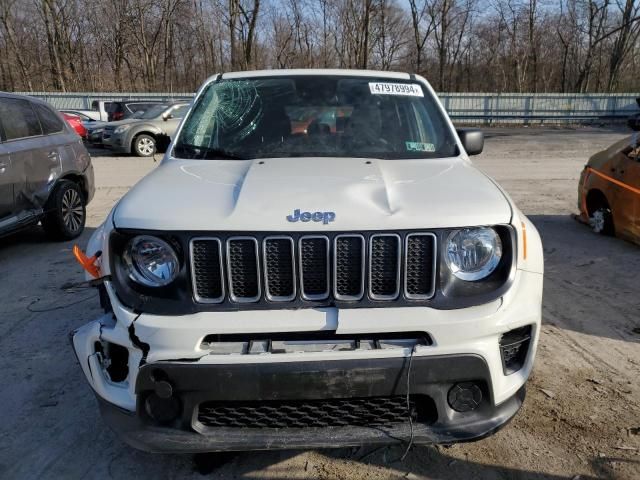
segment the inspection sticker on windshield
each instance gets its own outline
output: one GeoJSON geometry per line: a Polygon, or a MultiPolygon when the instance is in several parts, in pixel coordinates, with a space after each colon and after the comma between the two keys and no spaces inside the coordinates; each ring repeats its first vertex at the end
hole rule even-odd
{"type": "Polygon", "coordinates": [[[371,94],[384,95],[399,95],[424,97],[424,95],[421,86],[416,84],[391,83],[373,82],[369,82],[369,86],[371,94]]]}
{"type": "Polygon", "coordinates": [[[435,148],[434,144],[429,143],[417,142],[406,141],[405,143],[407,151],[422,152],[435,152],[435,148]]]}

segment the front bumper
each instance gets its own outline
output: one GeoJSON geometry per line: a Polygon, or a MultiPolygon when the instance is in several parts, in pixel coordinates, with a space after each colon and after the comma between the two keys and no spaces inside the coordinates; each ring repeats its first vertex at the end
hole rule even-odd
{"type": "Polygon", "coordinates": [[[103,141],[102,139],[103,135],[103,131],[102,130],[94,131],[93,130],[88,132],[87,137],[87,142],[92,145],[102,145],[103,141]]]}
{"type": "Polygon", "coordinates": [[[115,134],[111,133],[106,136],[103,135],[102,140],[102,145],[107,148],[115,152],[122,153],[131,153],[130,142],[128,142],[128,136],[126,132],[122,134],[115,134]]]}
{"type": "Polygon", "coordinates": [[[490,379],[488,367],[481,358],[473,355],[414,358],[411,369],[410,394],[432,398],[439,415],[435,422],[408,421],[388,426],[349,426],[314,428],[253,428],[209,427],[199,421],[198,403],[214,398],[229,403],[250,401],[269,402],[283,398],[294,398],[299,401],[353,397],[357,398],[388,395],[406,395],[408,359],[293,363],[227,367],[214,365],[204,366],[186,364],[160,363],[142,367],[138,379],[138,393],[141,399],[153,394],[155,375],[160,368],[178,393],[183,407],[181,417],[170,426],[157,425],[148,415],[141,401],[136,412],[129,412],[99,399],[101,412],[107,424],[129,445],[150,452],[175,453],[218,451],[344,447],[365,444],[386,444],[413,439],[415,444],[452,443],[480,439],[495,432],[515,415],[524,400],[525,387],[498,406],[493,406],[490,398],[485,399],[479,408],[471,412],[461,413],[452,410],[447,403],[447,393],[454,381],[475,381],[485,385],[490,379]]]}
{"type": "Polygon", "coordinates": [[[150,451],[183,452],[336,446],[369,443],[386,443],[410,437],[410,425],[406,422],[387,428],[347,427],[268,429],[205,427],[198,422],[198,405],[204,401],[265,401],[287,399],[293,400],[406,395],[408,359],[413,355],[409,394],[424,394],[433,401],[436,411],[436,421],[414,424],[414,440],[418,443],[450,443],[480,438],[495,431],[516,413],[524,398],[524,385],[532,369],[539,332],[541,313],[542,274],[518,270],[511,289],[501,298],[488,304],[457,310],[437,310],[425,307],[278,310],[225,312],[205,312],[184,316],[137,315],[120,304],[113,290],[107,286],[114,312],[82,327],[71,335],[74,349],[87,379],[99,399],[104,419],[131,445],[150,451]],[[212,354],[200,346],[206,335],[317,331],[322,329],[342,334],[425,331],[434,342],[430,345],[386,350],[340,351],[270,354],[212,354]],[[155,388],[151,373],[156,370],[164,371],[181,406],[179,418],[166,427],[154,423],[146,412],[145,401],[155,388]],[[521,369],[511,375],[505,375],[498,343],[502,334],[525,325],[532,326],[530,347],[521,369]],[[454,384],[467,381],[476,382],[483,390],[483,402],[477,410],[464,413],[454,411],[448,404],[447,393],[454,384]],[[96,342],[107,342],[125,347],[128,352],[128,374],[125,380],[111,382],[100,353],[96,351],[96,342]]]}

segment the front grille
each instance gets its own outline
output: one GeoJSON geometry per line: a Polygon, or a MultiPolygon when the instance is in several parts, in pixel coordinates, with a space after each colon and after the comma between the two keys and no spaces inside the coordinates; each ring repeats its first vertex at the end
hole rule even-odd
{"type": "Polygon", "coordinates": [[[433,417],[427,397],[423,403],[429,407],[423,409],[416,397],[410,397],[409,410],[405,396],[399,396],[316,400],[294,400],[251,402],[205,402],[200,404],[197,417],[199,422],[207,427],[260,428],[288,428],[365,426],[378,427],[406,423],[411,415],[412,421],[428,421],[433,417]],[[423,411],[429,413],[422,415],[423,411]]]}
{"type": "Polygon", "coordinates": [[[247,237],[232,237],[227,242],[227,271],[229,282],[230,297],[233,301],[240,302],[250,302],[259,300],[260,296],[260,278],[258,252],[258,243],[255,238],[247,237]]]}
{"type": "Polygon", "coordinates": [[[294,247],[293,240],[289,237],[269,237],[264,240],[263,245],[263,253],[265,273],[265,288],[267,297],[271,300],[285,301],[294,299],[296,291],[294,253],[294,247]]]}
{"type": "Polygon", "coordinates": [[[369,234],[291,235],[212,237],[199,237],[191,240],[191,273],[195,300],[200,303],[248,303],[265,302],[285,304],[293,301],[329,304],[333,301],[342,302],[346,305],[365,300],[376,302],[391,302],[402,299],[413,300],[428,300],[434,295],[436,272],[436,236],[428,232],[400,234],[386,232],[369,234]]]}
{"type": "Polygon", "coordinates": [[[410,234],[406,236],[405,259],[405,288],[406,296],[411,299],[425,299],[431,297],[434,293],[433,288],[435,285],[430,280],[435,274],[436,265],[435,263],[436,259],[433,253],[435,246],[435,236],[428,234],[421,234],[410,234]]]}
{"type": "Polygon", "coordinates": [[[318,237],[306,236],[301,238],[299,247],[300,257],[301,292],[303,297],[307,300],[321,300],[326,299],[329,295],[329,240],[325,237],[318,237]]]}
{"type": "Polygon", "coordinates": [[[365,251],[364,238],[359,235],[341,235],[335,238],[335,260],[334,264],[335,278],[335,293],[336,298],[346,300],[359,300],[364,295],[364,279],[365,251]]]}
{"type": "Polygon", "coordinates": [[[194,285],[194,297],[199,301],[206,303],[213,303],[222,301],[224,298],[224,289],[222,263],[222,252],[220,240],[213,238],[198,238],[191,241],[191,266],[195,276],[198,280],[194,285]]]}
{"type": "Polygon", "coordinates": [[[398,296],[400,288],[400,237],[392,234],[385,234],[371,236],[370,245],[371,256],[369,277],[370,281],[370,294],[372,298],[379,299],[394,299],[398,296]]]}

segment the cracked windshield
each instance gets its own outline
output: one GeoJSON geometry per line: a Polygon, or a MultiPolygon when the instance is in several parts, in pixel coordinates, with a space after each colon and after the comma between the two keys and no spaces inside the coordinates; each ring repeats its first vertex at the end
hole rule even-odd
{"type": "Polygon", "coordinates": [[[365,157],[386,159],[450,157],[457,154],[456,143],[446,126],[444,118],[430,94],[417,83],[399,80],[339,77],[304,76],[261,79],[224,80],[210,83],[187,119],[173,151],[174,157],[194,159],[244,159],[272,157],[296,157],[319,156],[365,157]]]}

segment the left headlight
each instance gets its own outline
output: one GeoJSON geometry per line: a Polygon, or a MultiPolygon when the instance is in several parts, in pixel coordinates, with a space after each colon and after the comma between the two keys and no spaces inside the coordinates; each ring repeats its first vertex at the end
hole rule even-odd
{"type": "Polygon", "coordinates": [[[445,256],[446,263],[453,275],[462,280],[469,281],[476,281],[486,278],[496,269],[502,257],[502,242],[499,235],[493,228],[484,227],[466,228],[452,231],[447,238],[445,256]]]}
{"type": "Polygon", "coordinates": [[[167,242],[159,238],[147,235],[139,235],[130,240],[123,252],[123,258],[129,277],[137,283],[150,287],[160,287],[168,285],[177,277],[179,270],[179,261],[176,252],[167,242]]]}
{"type": "Polygon", "coordinates": [[[118,126],[114,131],[114,134],[121,134],[128,130],[130,127],[130,125],[120,125],[122,126],[118,126]]]}

